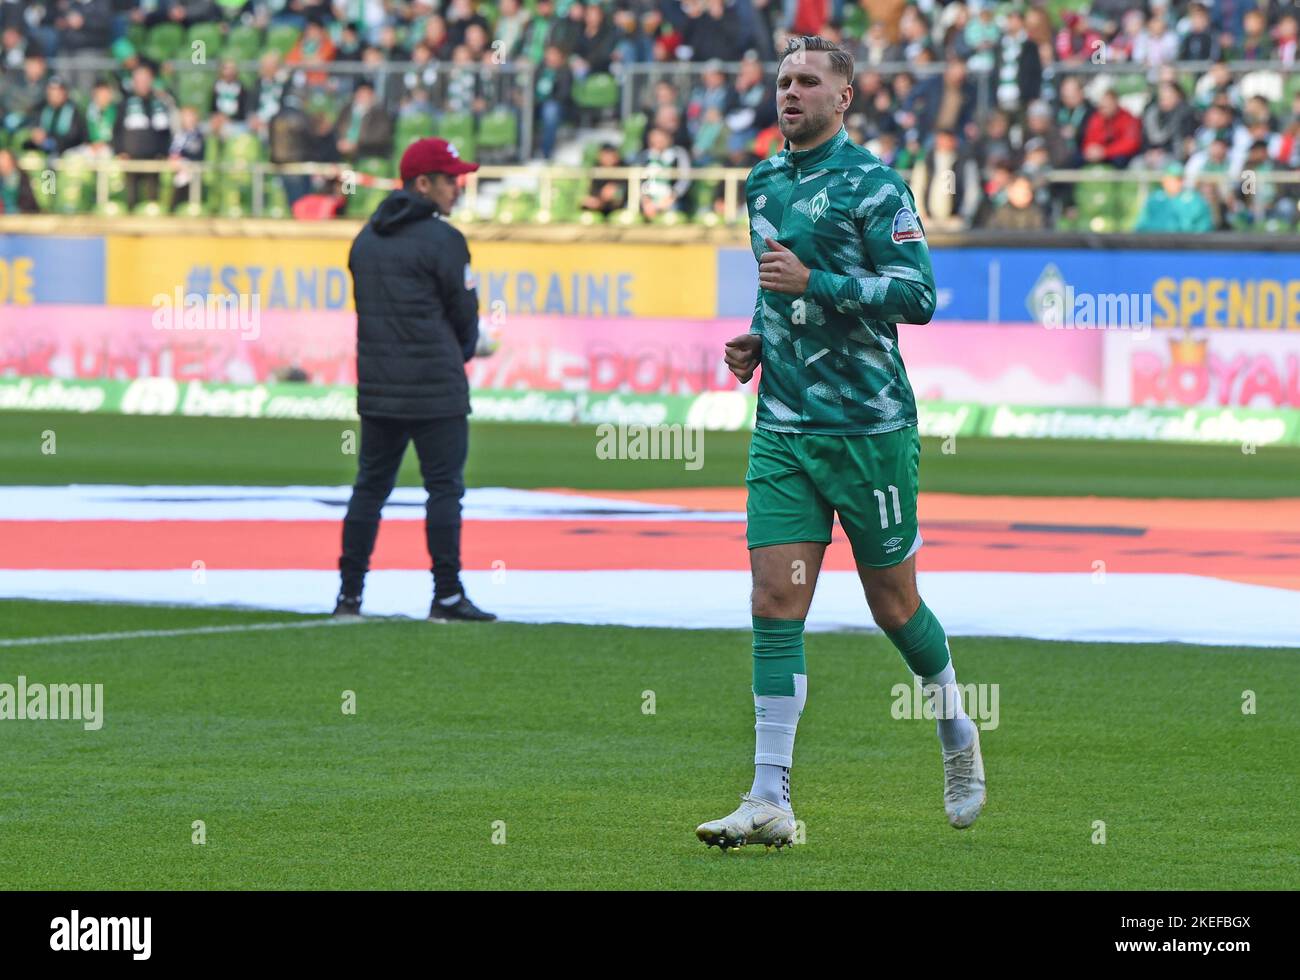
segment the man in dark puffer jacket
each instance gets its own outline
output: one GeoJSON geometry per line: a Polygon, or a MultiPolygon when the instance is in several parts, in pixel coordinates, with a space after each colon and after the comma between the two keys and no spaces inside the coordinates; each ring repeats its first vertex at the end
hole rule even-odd
{"type": "Polygon", "coordinates": [[[419,139],[404,151],[399,168],[404,187],[387,196],[354,241],[349,256],[357,315],[358,412],[361,417],[361,444],[358,474],[343,526],[342,585],[334,615],[359,616],[364,580],[377,535],[381,509],[392,491],[408,442],[414,441],[427,497],[426,532],[435,583],[430,620],[492,620],[496,617],[477,608],[465,594],[459,579],[463,472],[468,447],[469,390],[464,364],[478,347],[478,300],[467,245],[462,233],[444,219],[458,199],[457,177],[479,167],[460,159],[454,146],[441,139],[419,139]]]}

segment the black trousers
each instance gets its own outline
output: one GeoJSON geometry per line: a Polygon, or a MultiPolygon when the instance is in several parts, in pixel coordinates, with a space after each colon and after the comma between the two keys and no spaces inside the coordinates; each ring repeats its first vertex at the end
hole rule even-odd
{"type": "Polygon", "coordinates": [[[414,441],[424,486],[429,495],[426,505],[426,534],[437,598],[446,598],[461,591],[460,570],[461,501],[464,491],[463,472],[468,450],[468,419],[464,416],[434,419],[404,419],[363,416],[357,477],[344,521],[340,565],[343,595],[360,597],[378,532],[381,510],[393,490],[408,443],[414,441]]]}

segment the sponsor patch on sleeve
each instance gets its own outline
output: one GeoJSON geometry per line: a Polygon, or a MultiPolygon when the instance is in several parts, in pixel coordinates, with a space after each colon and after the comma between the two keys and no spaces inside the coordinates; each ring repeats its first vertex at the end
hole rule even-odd
{"type": "Polygon", "coordinates": [[[909,207],[902,207],[895,213],[892,224],[892,242],[897,243],[902,243],[924,240],[925,236],[918,218],[909,207]]]}

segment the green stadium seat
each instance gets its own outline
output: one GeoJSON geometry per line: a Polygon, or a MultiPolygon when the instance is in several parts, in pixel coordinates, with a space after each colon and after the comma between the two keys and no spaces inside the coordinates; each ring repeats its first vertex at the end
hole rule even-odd
{"type": "Polygon", "coordinates": [[[437,120],[435,131],[436,135],[456,145],[457,150],[462,158],[473,159],[476,151],[475,129],[474,116],[469,113],[446,113],[437,120]]]}
{"type": "Polygon", "coordinates": [[[296,44],[301,33],[299,29],[292,25],[282,24],[272,26],[267,32],[265,44],[266,49],[278,51],[281,55],[287,55],[296,44]]]}
{"type": "Polygon", "coordinates": [[[621,150],[624,159],[631,159],[642,150],[644,142],[644,136],[648,123],[646,114],[638,112],[623,120],[622,125],[623,136],[621,150]]]}
{"type": "Polygon", "coordinates": [[[620,99],[619,85],[613,76],[607,73],[594,73],[574,84],[571,97],[582,114],[599,115],[607,112],[618,106],[620,99]]]}
{"type": "Polygon", "coordinates": [[[168,61],[184,56],[183,48],[185,39],[184,29],[179,23],[165,22],[156,25],[150,29],[143,53],[146,58],[156,62],[168,61]]]}
{"type": "Polygon", "coordinates": [[[282,181],[278,179],[271,179],[265,182],[265,192],[266,196],[264,205],[266,217],[281,219],[292,217],[292,215],[282,181]]]}
{"type": "Polygon", "coordinates": [[[190,60],[192,64],[213,64],[219,59],[223,46],[223,27],[216,23],[196,23],[189,28],[182,57],[190,60]],[[201,52],[203,60],[196,60],[201,52]]]}
{"type": "Polygon", "coordinates": [[[221,151],[222,158],[228,161],[253,163],[264,160],[263,147],[257,136],[250,133],[242,133],[229,136],[225,139],[221,151]]]}
{"type": "MultiPolygon", "coordinates": [[[[1076,201],[1081,229],[1102,230],[1097,225],[1104,223],[1113,225],[1118,208],[1117,183],[1102,180],[1090,181],[1085,180],[1076,184],[1076,201]]],[[[1106,173],[1110,170],[1104,167],[1089,167],[1085,169],[1106,173]]]]}
{"type": "Polygon", "coordinates": [[[501,195],[497,201],[495,212],[495,220],[499,223],[507,224],[512,223],[524,223],[532,219],[538,210],[537,195],[514,188],[501,195]]]}
{"type": "Polygon", "coordinates": [[[133,47],[138,51],[142,51],[148,43],[149,29],[145,24],[133,23],[126,28],[126,39],[130,41],[133,47]]]}
{"type": "Polygon", "coordinates": [[[480,118],[477,141],[479,151],[503,150],[514,149],[518,144],[518,128],[515,114],[507,109],[494,109],[480,118]]]}
{"type": "Polygon", "coordinates": [[[85,160],[74,157],[66,157],[56,175],[54,198],[54,211],[63,214],[75,214],[87,212],[93,203],[96,177],[94,172],[85,160]]]}
{"type": "Polygon", "coordinates": [[[432,116],[420,115],[401,117],[397,122],[395,128],[394,147],[399,154],[414,141],[432,135],[435,130],[435,124],[432,116]]]}
{"type": "Polygon", "coordinates": [[[157,201],[139,201],[131,213],[138,216],[157,217],[162,217],[165,213],[163,206],[157,201]]]}
{"type": "Polygon", "coordinates": [[[211,105],[213,89],[215,82],[215,73],[209,69],[186,69],[178,73],[176,82],[177,100],[180,106],[198,108],[205,116],[211,105]]]}
{"type": "Polygon", "coordinates": [[[253,25],[239,24],[231,27],[222,52],[223,57],[230,58],[240,62],[247,62],[256,60],[262,52],[263,42],[261,30],[253,25]]]}

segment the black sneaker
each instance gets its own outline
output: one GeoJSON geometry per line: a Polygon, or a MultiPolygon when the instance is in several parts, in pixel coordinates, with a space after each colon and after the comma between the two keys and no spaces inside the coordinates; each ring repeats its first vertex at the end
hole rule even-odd
{"type": "Polygon", "coordinates": [[[438,622],[461,621],[489,622],[498,619],[495,615],[481,610],[476,606],[462,593],[458,601],[450,605],[445,605],[435,598],[430,608],[429,620],[438,622]]]}
{"type": "Polygon", "coordinates": [[[333,612],[333,616],[338,617],[360,617],[361,614],[360,610],[362,601],[360,596],[349,596],[341,594],[337,598],[336,606],[333,612]]]}

